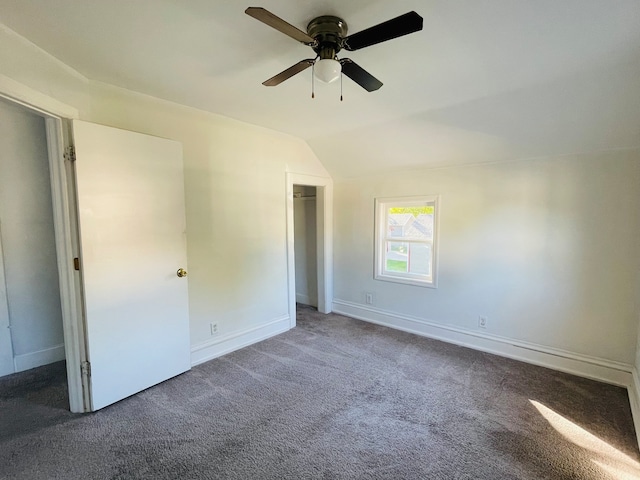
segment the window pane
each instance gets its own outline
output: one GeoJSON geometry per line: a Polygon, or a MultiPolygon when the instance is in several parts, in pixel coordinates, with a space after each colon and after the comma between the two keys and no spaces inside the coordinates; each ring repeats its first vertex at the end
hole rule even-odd
{"type": "Polygon", "coordinates": [[[409,244],[401,242],[386,242],[385,264],[387,271],[400,272],[406,273],[408,270],[408,256],[409,244]]]}
{"type": "Polygon", "coordinates": [[[434,209],[434,205],[423,205],[425,206],[407,207],[392,207],[387,210],[387,233],[388,237],[408,238],[433,241],[434,209]]]}
{"type": "Polygon", "coordinates": [[[418,244],[414,243],[409,245],[408,260],[407,258],[408,269],[409,273],[431,276],[431,268],[432,262],[431,245],[427,244],[418,244]]]}

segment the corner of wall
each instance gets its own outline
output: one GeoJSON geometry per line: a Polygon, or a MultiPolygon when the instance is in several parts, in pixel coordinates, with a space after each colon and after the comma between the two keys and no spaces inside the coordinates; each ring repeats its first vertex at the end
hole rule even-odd
{"type": "Polygon", "coordinates": [[[269,322],[261,325],[238,332],[214,338],[211,340],[192,346],[191,351],[191,365],[195,366],[206,362],[277,335],[283,333],[291,328],[289,315],[285,315],[269,322]]]}
{"type": "Polygon", "coordinates": [[[3,78],[3,91],[13,98],[22,100],[24,90],[29,90],[28,98],[36,98],[41,107],[51,113],[55,113],[67,118],[78,118],[76,108],[81,110],[88,104],[87,93],[88,79],[74,69],[6,26],[0,23],[0,42],[3,47],[0,51],[0,73],[3,78]],[[14,94],[18,85],[18,95],[14,94]]]}
{"type": "Polygon", "coordinates": [[[633,421],[639,447],[640,449],[640,379],[637,368],[634,366],[632,373],[631,381],[628,390],[629,399],[633,421]]]}
{"type": "Polygon", "coordinates": [[[14,359],[15,367],[15,372],[20,372],[59,361],[65,360],[65,350],[64,343],[38,351],[20,355],[16,355],[14,359]]]}

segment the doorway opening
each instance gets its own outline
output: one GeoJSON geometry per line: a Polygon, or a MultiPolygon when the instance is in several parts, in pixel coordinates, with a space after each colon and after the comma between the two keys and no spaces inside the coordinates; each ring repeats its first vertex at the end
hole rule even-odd
{"type": "Polygon", "coordinates": [[[46,123],[44,118],[25,107],[0,99],[0,134],[3,139],[0,146],[0,245],[0,376],[21,372],[65,360],[64,334],[58,268],[46,123]]]}
{"type": "MultiPolygon", "coordinates": [[[[20,227],[4,225],[12,232],[3,236],[2,248],[11,250],[1,255],[4,265],[0,265],[3,276],[0,281],[0,323],[9,328],[2,328],[0,353],[9,358],[3,358],[5,373],[18,372],[36,367],[47,370],[52,365],[57,365],[58,378],[62,378],[65,370],[68,395],[68,406],[72,412],[85,412],[80,363],[83,350],[82,309],[79,280],[74,269],[74,260],[77,244],[75,233],[77,228],[74,215],[72,166],[65,159],[65,146],[67,142],[66,119],[77,118],[77,110],[4,76],[0,76],[0,100],[3,109],[28,119],[9,118],[2,122],[2,129],[13,129],[23,122],[37,124],[37,134],[24,133],[19,147],[12,147],[21,154],[33,148],[32,143],[38,143],[39,168],[26,168],[26,174],[36,169],[37,181],[31,178],[27,181],[33,183],[27,193],[28,198],[18,205],[12,193],[10,199],[1,201],[26,218],[17,218],[16,223],[25,222],[20,227]],[[55,312],[58,320],[45,325],[29,317],[29,337],[24,337],[22,320],[15,320],[25,312],[42,312],[48,308],[55,312]],[[44,238],[49,240],[28,260],[36,265],[25,268],[15,265],[15,258],[26,258],[24,253],[15,254],[21,249],[33,252],[32,244],[44,238]],[[32,295],[28,288],[46,291],[45,296],[39,295],[25,307],[23,295],[32,295]],[[25,240],[17,250],[14,244],[16,236],[25,240]],[[48,206],[45,221],[42,206],[44,201],[48,206]],[[60,363],[54,362],[66,360],[66,368],[60,363]],[[41,282],[40,275],[47,281],[41,282]]],[[[24,169],[25,165],[17,166],[3,157],[2,168],[24,169]]],[[[16,181],[15,188],[27,190],[16,181]]],[[[7,224],[13,222],[10,214],[7,224]]]]}
{"type": "Polygon", "coordinates": [[[286,177],[287,197],[287,257],[289,312],[290,322],[292,329],[296,324],[296,302],[313,305],[322,313],[331,313],[333,288],[332,247],[333,224],[332,213],[333,190],[332,179],[325,177],[287,173],[286,177]],[[296,229],[296,216],[298,220],[296,229]]]}
{"type": "Polygon", "coordinates": [[[294,214],[294,243],[296,304],[318,307],[317,257],[316,224],[316,186],[294,185],[293,190],[294,214]]]}

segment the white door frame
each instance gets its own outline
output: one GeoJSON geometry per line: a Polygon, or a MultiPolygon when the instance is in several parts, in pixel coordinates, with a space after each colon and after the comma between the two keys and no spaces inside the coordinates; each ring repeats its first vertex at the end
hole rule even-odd
{"type": "Polygon", "coordinates": [[[293,185],[316,186],[316,214],[317,256],[318,311],[322,313],[330,313],[332,309],[333,291],[333,185],[332,178],[292,173],[287,172],[286,177],[286,210],[288,293],[290,328],[295,327],[296,323],[295,261],[294,248],[294,208],[293,185]]]}
{"type": "Polygon", "coordinates": [[[83,391],[81,369],[81,362],[84,357],[84,340],[82,306],[79,278],[74,269],[74,259],[77,246],[75,206],[69,184],[71,169],[70,162],[65,160],[65,147],[68,142],[66,119],[79,118],[78,110],[17,82],[10,78],[0,74],[0,97],[22,106],[44,118],[47,140],[52,197],[53,215],[61,301],[70,410],[77,413],[87,411],[83,391]]]}

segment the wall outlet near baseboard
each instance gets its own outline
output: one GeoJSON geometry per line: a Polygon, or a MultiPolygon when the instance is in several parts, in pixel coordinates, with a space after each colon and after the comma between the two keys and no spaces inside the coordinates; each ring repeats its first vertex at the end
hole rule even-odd
{"type": "Polygon", "coordinates": [[[216,323],[210,323],[210,331],[212,336],[218,334],[218,324],[216,323]]]}
{"type": "Polygon", "coordinates": [[[365,292],[365,303],[369,305],[373,305],[374,299],[373,297],[373,293],[367,292],[365,292]]]}
{"type": "Polygon", "coordinates": [[[487,326],[488,321],[488,317],[486,316],[480,315],[478,318],[478,327],[481,328],[486,328],[487,326]]]}

